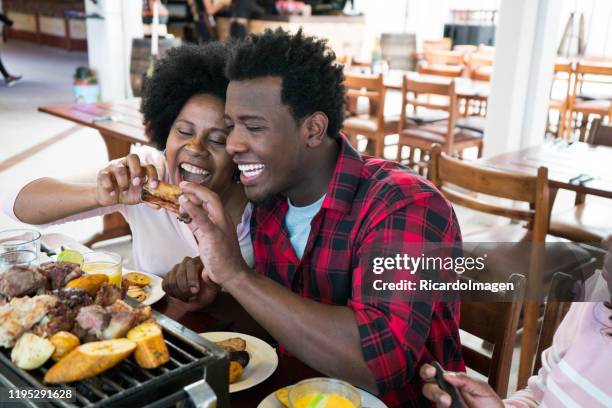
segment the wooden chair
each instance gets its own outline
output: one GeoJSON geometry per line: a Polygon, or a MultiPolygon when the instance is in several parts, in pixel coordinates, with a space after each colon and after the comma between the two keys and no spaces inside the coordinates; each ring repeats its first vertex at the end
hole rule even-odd
{"type": "Polygon", "coordinates": [[[468,62],[468,70],[470,78],[475,80],[490,81],[492,73],[492,68],[494,60],[494,55],[483,53],[477,52],[470,55],[468,62]]]}
{"type": "Polygon", "coordinates": [[[376,75],[366,75],[351,73],[345,73],[345,79],[344,84],[346,88],[347,100],[347,107],[349,115],[344,121],[343,126],[343,130],[355,146],[357,145],[357,135],[364,135],[368,140],[369,148],[371,153],[377,157],[383,157],[384,145],[384,136],[396,133],[399,120],[398,118],[386,118],[384,114],[385,98],[385,88],[382,74],[376,75]],[[369,109],[367,113],[361,113],[357,111],[357,102],[358,98],[367,98],[369,105],[369,109]],[[371,144],[375,146],[371,150],[371,144]]]}
{"type": "Polygon", "coordinates": [[[431,50],[451,50],[452,42],[451,38],[446,37],[440,40],[424,40],[422,45],[423,53],[431,50]]]}
{"type": "MultiPolygon", "coordinates": [[[[488,382],[500,397],[504,398],[507,393],[516,336],[525,288],[525,276],[518,274],[512,274],[508,282],[514,284],[514,291],[510,294],[505,293],[489,294],[489,301],[462,301],[460,311],[460,329],[493,345],[493,353],[490,357],[479,348],[471,347],[466,344],[462,344],[462,353],[466,366],[488,377],[488,382]]],[[[470,278],[460,278],[465,281],[470,278]]]]}
{"type": "Polygon", "coordinates": [[[536,357],[532,374],[536,376],[542,364],[541,356],[543,351],[551,347],[554,335],[559,325],[568,311],[572,302],[576,300],[577,296],[575,288],[578,283],[573,277],[565,273],[559,272],[553,275],[549,293],[546,304],[536,351],[536,357]]]}
{"type": "Polygon", "coordinates": [[[494,55],[495,53],[496,48],[493,46],[489,46],[484,44],[480,44],[478,47],[478,52],[483,53],[494,55]]]}
{"type": "Polygon", "coordinates": [[[404,76],[402,86],[402,108],[399,121],[398,160],[403,146],[407,146],[410,150],[408,165],[423,174],[428,164],[423,155],[430,151],[433,145],[437,143],[441,145],[443,150],[452,155],[461,155],[464,149],[472,147],[478,147],[478,158],[482,153],[482,134],[468,130],[457,128],[456,123],[458,115],[458,105],[454,79],[444,83],[416,81],[404,76]],[[409,126],[406,121],[408,104],[415,108],[424,107],[433,111],[437,110],[448,113],[448,119],[442,122],[417,126],[409,126]],[[448,102],[443,104],[431,101],[434,96],[449,98],[448,102]],[[415,161],[415,149],[421,150],[421,156],[418,162],[415,161]]]}
{"type": "Polygon", "coordinates": [[[557,138],[561,138],[565,137],[567,112],[569,107],[571,91],[572,90],[571,85],[574,74],[574,68],[572,62],[560,60],[555,63],[554,68],[553,84],[552,84],[549,98],[546,131],[549,132],[550,126],[550,112],[554,110],[558,112],[559,117],[556,132],[557,138]],[[556,85],[561,85],[564,89],[562,98],[553,98],[553,94],[556,85]]]}
{"type": "Polygon", "coordinates": [[[466,44],[458,44],[460,45],[456,45],[453,47],[453,51],[456,51],[464,53],[464,55],[468,55],[478,51],[478,47],[474,45],[466,44]]]}
{"type": "Polygon", "coordinates": [[[573,116],[580,113],[581,117],[580,132],[579,136],[582,141],[586,134],[586,130],[591,116],[595,115],[602,118],[612,119],[612,100],[606,99],[593,99],[590,95],[585,98],[578,97],[583,94],[582,89],[585,84],[595,84],[599,86],[606,84],[611,85],[612,83],[609,78],[612,77],[612,64],[586,61],[581,61],[577,63],[575,70],[575,78],[573,88],[569,98],[568,117],[570,121],[570,131],[576,129],[574,122],[578,119],[573,116]]]}
{"type": "MultiPolygon", "coordinates": [[[[612,231],[612,211],[610,211],[610,205],[597,202],[586,202],[586,198],[584,193],[576,193],[575,206],[572,208],[552,215],[550,226],[550,234],[568,239],[575,242],[581,242],[591,244],[597,246],[602,240],[608,234],[612,231]]],[[[591,144],[608,146],[612,147],[612,126],[602,125],[601,120],[598,118],[593,121],[589,135],[586,141],[591,144]]]]}
{"type": "Polygon", "coordinates": [[[458,77],[462,76],[464,70],[465,58],[464,53],[456,51],[438,50],[434,49],[434,50],[425,51],[425,61],[418,65],[418,72],[423,74],[436,75],[450,77],[458,77]]]}
{"type": "Polygon", "coordinates": [[[548,184],[548,170],[544,167],[539,168],[536,176],[504,172],[456,159],[444,153],[441,146],[437,145],[432,149],[429,173],[430,181],[453,203],[476,211],[527,223],[525,227],[518,224],[488,228],[484,231],[464,235],[464,242],[489,243],[476,245],[469,251],[472,257],[488,255],[486,267],[478,273],[466,274],[471,278],[483,282],[506,282],[511,274],[521,271],[526,271],[528,298],[524,304],[524,313],[518,388],[523,388],[532,371],[537,339],[537,324],[540,302],[536,301],[536,295],[544,290],[544,284],[549,283],[554,273],[563,270],[584,280],[586,273],[580,268],[593,262],[590,254],[578,246],[569,243],[544,247],[547,240],[550,201],[550,190],[548,184]],[[500,199],[511,200],[529,205],[524,209],[513,205],[500,203],[500,199]],[[485,195],[496,198],[494,202],[485,200],[477,195],[485,195]],[[526,249],[522,242],[530,243],[526,249]]]}

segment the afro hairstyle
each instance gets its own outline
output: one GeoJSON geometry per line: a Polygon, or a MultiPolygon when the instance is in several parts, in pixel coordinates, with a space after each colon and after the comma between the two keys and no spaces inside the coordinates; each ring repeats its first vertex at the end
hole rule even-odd
{"type": "Polygon", "coordinates": [[[192,96],[204,94],[216,96],[225,102],[228,79],[223,75],[228,56],[228,49],[226,45],[218,42],[211,42],[204,45],[184,45],[170,49],[165,57],[161,59],[155,64],[153,75],[145,81],[143,89],[140,109],[143,114],[145,122],[151,133],[151,138],[155,145],[161,150],[165,149],[166,142],[171,128],[184,105],[192,96]]]}
{"type": "Polygon", "coordinates": [[[281,102],[288,106],[295,120],[299,121],[315,112],[323,112],[328,118],[327,135],[333,138],[337,138],[342,127],[344,116],[343,106],[345,99],[344,77],[341,66],[334,63],[336,55],[327,45],[325,40],[303,34],[301,28],[295,35],[279,28],[273,31],[268,29],[263,34],[251,34],[246,39],[235,42],[231,48],[230,55],[227,65],[226,74],[230,81],[239,81],[271,76],[281,77],[282,81],[281,102]]]}

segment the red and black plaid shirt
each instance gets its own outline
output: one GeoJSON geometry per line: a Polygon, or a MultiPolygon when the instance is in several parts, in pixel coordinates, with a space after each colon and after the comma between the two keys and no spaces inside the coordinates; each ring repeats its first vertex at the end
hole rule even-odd
{"type": "Polygon", "coordinates": [[[286,197],[278,197],[256,206],[251,221],[256,270],[304,297],[327,304],[346,305],[355,311],[363,355],[375,379],[384,402],[393,407],[431,405],[422,395],[418,368],[425,362],[437,359],[448,370],[464,371],[458,330],[459,320],[459,304],[438,301],[424,302],[411,302],[389,299],[371,300],[364,282],[371,281],[371,253],[389,247],[395,253],[401,250],[409,255],[418,256],[416,243],[433,242],[453,243],[461,241],[460,229],[450,204],[429,182],[395,162],[362,157],[342,138],[340,152],[329,188],[321,209],[311,222],[311,231],[301,261],[297,257],[283,222],[288,206],[286,197]]]}

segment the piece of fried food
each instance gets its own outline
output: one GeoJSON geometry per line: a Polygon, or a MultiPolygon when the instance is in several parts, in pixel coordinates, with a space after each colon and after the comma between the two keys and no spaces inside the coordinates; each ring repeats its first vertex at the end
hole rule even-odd
{"type": "Polygon", "coordinates": [[[136,286],[143,287],[151,284],[151,279],[146,275],[141,273],[135,272],[131,272],[122,276],[122,286],[128,288],[131,286],[136,286]]]}
{"type": "Polygon", "coordinates": [[[244,370],[242,366],[239,363],[235,361],[231,361],[229,367],[229,383],[231,384],[236,382],[239,381],[242,375],[244,370]]]}
{"type": "Polygon", "coordinates": [[[246,342],[244,339],[237,337],[231,338],[221,341],[215,342],[215,344],[229,352],[236,351],[244,351],[246,348],[246,342]]]}
{"type": "Polygon", "coordinates": [[[66,285],[66,288],[71,288],[82,289],[90,294],[95,296],[99,289],[102,287],[103,283],[108,283],[109,279],[107,275],[103,274],[88,274],[72,280],[66,285]]]}
{"type": "Polygon", "coordinates": [[[285,407],[289,408],[289,397],[288,399],[289,391],[289,387],[285,387],[280,389],[275,392],[275,396],[280,403],[285,407]]]}
{"type": "Polygon", "coordinates": [[[95,376],[111,368],[130,355],[136,348],[136,343],[125,338],[86,343],[75,348],[67,355],[50,368],[45,375],[44,381],[48,383],[68,383],[95,376]]]}
{"type": "Polygon", "coordinates": [[[51,343],[55,346],[55,350],[51,358],[56,362],[60,360],[65,356],[72,350],[80,345],[80,339],[72,333],[65,331],[61,331],[56,333],[49,339],[51,343]]]}
{"type": "Polygon", "coordinates": [[[137,345],[134,355],[135,359],[139,366],[148,369],[154,369],[170,360],[169,352],[165,343],[160,326],[153,322],[147,322],[141,324],[130,330],[127,334],[127,338],[135,342],[137,345]]]}
{"type": "Polygon", "coordinates": [[[140,302],[144,301],[148,298],[149,294],[145,292],[145,291],[142,287],[136,286],[129,286],[126,292],[127,296],[128,296],[140,302]]]}

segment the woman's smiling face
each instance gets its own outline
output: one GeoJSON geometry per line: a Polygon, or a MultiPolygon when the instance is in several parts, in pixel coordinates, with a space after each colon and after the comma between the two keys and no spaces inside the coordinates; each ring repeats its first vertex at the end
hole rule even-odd
{"type": "Polygon", "coordinates": [[[231,184],[236,167],[226,150],[227,131],[224,119],[224,102],[216,96],[204,94],[193,96],[185,103],[170,130],[166,144],[166,155],[171,183],[177,184],[183,181],[188,181],[205,186],[220,194],[231,184]]]}

